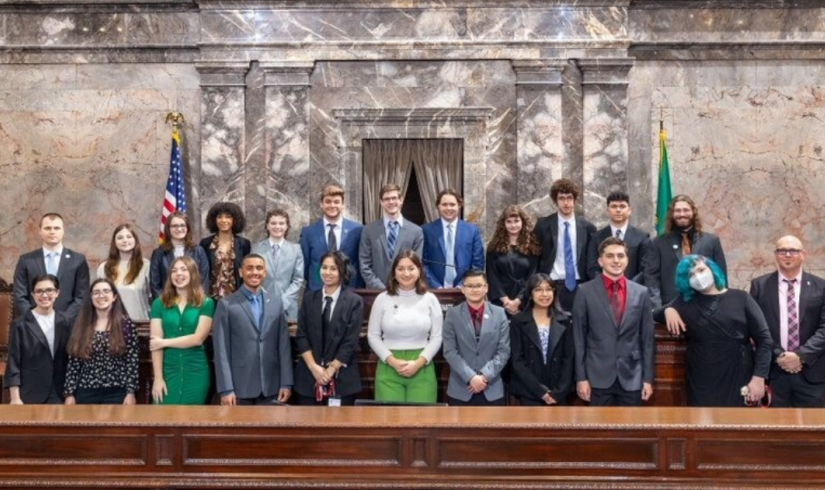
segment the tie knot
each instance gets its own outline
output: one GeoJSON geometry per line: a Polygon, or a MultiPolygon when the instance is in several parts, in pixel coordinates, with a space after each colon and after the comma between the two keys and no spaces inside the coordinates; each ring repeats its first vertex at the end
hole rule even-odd
{"type": "Polygon", "coordinates": [[[569,222],[565,221],[564,224],[565,228],[569,228],[570,224],[569,222]]]}
{"type": "Polygon", "coordinates": [[[332,223],[331,223],[327,225],[330,230],[334,230],[336,226],[336,224],[332,223]]]}
{"type": "Polygon", "coordinates": [[[329,306],[332,303],[333,299],[331,296],[325,296],[324,298],[325,306],[329,306]]]}
{"type": "Polygon", "coordinates": [[[797,281],[797,279],[793,278],[795,279],[783,279],[783,282],[787,283],[790,286],[794,286],[797,281]]]}
{"type": "Polygon", "coordinates": [[[398,222],[393,220],[394,221],[390,221],[389,224],[391,228],[394,228],[398,226],[398,222]]]}
{"type": "Polygon", "coordinates": [[[614,292],[618,292],[620,289],[620,285],[619,281],[615,281],[611,283],[611,290],[614,292]]]}

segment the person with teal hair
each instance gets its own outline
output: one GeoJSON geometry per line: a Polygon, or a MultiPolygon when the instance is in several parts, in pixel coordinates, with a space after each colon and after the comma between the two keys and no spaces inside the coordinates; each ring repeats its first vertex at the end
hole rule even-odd
{"type": "Polygon", "coordinates": [[[765,391],[765,380],[769,374],[773,342],[764,317],[757,303],[744,291],[728,288],[726,278],[720,267],[709,258],[699,255],[687,255],[677,265],[675,283],[678,296],[654,313],[655,320],[666,323],[671,334],[684,333],[687,340],[686,364],[687,402],[689,406],[739,406],[756,404],[763,398],[765,391]]]}

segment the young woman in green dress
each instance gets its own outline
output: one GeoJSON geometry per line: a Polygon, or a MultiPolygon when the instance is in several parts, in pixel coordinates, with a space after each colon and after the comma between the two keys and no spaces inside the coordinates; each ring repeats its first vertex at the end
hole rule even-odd
{"type": "Polygon", "coordinates": [[[174,260],[170,267],[170,272],[160,297],[154,300],[151,308],[150,341],[154,377],[152,396],[155,404],[205,404],[210,384],[210,373],[203,345],[211,330],[215,304],[204,292],[197,266],[191,258],[184,256],[174,260]]]}

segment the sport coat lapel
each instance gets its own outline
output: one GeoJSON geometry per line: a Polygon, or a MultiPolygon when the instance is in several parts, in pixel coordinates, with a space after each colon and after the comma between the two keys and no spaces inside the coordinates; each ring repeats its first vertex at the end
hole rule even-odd
{"type": "MultiPolygon", "coordinates": [[[[316,222],[316,236],[315,240],[316,246],[320,252],[317,256],[319,257],[325,253],[328,248],[327,240],[326,239],[327,235],[327,231],[324,225],[323,217],[316,222]]],[[[338,248],[340,249],[340,243],[338,248]]],[[[308,261],[311,258],[307,258],[308,261]]]]}
{"type": "MultiPolygon", "coordinates": [[[[48,342],[39,324],[30,309],[30,311],[26,315],[26,325],[37,339],[42,343],[47,350],[50,350],[48,342]]],[[[55,346],[57,346],[57,339],[58,337],[57,328],[55,328],[55,346]]],[[[55,324],[57,324],[57,314],[55,311],[55,324]]]]}
{"type": "Polygon", "coordinates": [[[63,282],[63,277],[67,268],[68,270],[70,260],[72,260],[72,253],[69,249],[65,248],[61,252],[59,259],[58,270],[56,275],[59,281],[63,282]]]}
{"type": "Polygon", "coordinates": [[[526,327],[524,330],[528,337],[533,343],[540,351],[542,350],[541,341],[539,336],[538,329],[537,325],[532,315],[532,313],[528,312],[525,318],[528,322],[525,322],[526,327]]]}
{"type": "Polygon", "coordinates": [[[247,315],[251,323],[251,327],[255,330],[260,330],[256,325],[257,323],[248,300],[245,295],[242,293],[238,296],[238,300],[241,308],[247,315]]]}
{"type": "Polygon", "coordinates": [[[552,354],[559,342],[562,336],[566,330],[566,326],[559,322],[555,321],[551,321],[550,336],[550,342],[548,356],[546,357],[551,358],[552,354]]]}
{"type": "Polygon", "coordinates": [[[582,264],[583,255],[585,252],[585,240],[587,232],[587,229],[583,218],[577,215],[575,219],[576,227],[576,249],[577,264],[582,264]]]}
{"type": "Polygon", "coordinates": [[[680,233],[676,231],[672,231],[668,236],[668,238],[666,241],[666,245],[671,248],[671,252],[675,255],[678,263],[683,257],[681,246],[681,237],[680,233]]]}
{"type": "Polygon", "coordinates": [[[630,281],[626,281],[626,286],[627,290],[626,297],[626,301],[623,316],[621,321],[620,330],[623,329],[625,324],[628,320],[628,313],[631,309],[631,306],[636,304],[640,301],[641,291],[633,286],[633,285],[630,281]]]}
{"type": "Polygon", "coordinates": [[[800,329],[800,335],[801,333],[801,329],[804,324],[804,318],[808,301],[810,297],[809,292],[811,288],[810,278],[806,272],[803,272],[800,285],[800,298],[798,308],[798,322],[800,329]]]}
{"type": "MultiPolygon", "coordinates": [[[[606,289],[603,284],[604,283],[600,283],[595,285],[596,293],[598,297],[599,301],[611,323],[615,329],[619,329],[620,325],[616,324],[612,309],[610,305],[610,300],[606,289]]],[[[628,297],[628,305],[629,303],[629,295],[628,297]]],[[[601,279],[602,275],[598,277],[601,279]]]]}
{"type": "Polygon", "coordinates": [[[776,334],[774,338],[779,338],[780,310],[779,290],[778,286],[779,276],[779,272],[773,272],[766,280],[763,295],[766,300],[766,310],[765,314],[767,323],[773,334],[776,334]]]}
{"type": "MultiPolygon", "coordinates": [[[[549,241],[554,250],[558,240],[559,231],[558,222],[558,213],[554,213],[550,216],[548,229],[550,234],[549,241]]],[[[555,261],[555,256],[553,258],[555,261]]],[[[551,266],[552,269],[552,263],[551,266]]]]}

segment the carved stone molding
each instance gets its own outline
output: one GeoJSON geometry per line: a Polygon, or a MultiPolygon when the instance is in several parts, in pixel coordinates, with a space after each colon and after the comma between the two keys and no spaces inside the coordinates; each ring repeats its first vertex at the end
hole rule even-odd
{"type": "Polygon", "coordinates": [[[315,67],[315,61],[261,60],[260,65],[265,75],[264,86],[310,86],[310,77],[315,67]]]}
{"type": "Polygon", "coordinates": [[[582,72],[583,78],[582,85],[613,85],[628,86],[628,75],[630,70],[634,65],[636,61],[632,58],[595,58],[596,59],[579,59],[577,63],[582,72]]]}
{"type": "Polygon", "coordinates": [[[205,87],[241,87],[245,86],[245,78],[250,66],[248,62],[243,62],[227,61],[225,62],[197,62],[195,66],[201,77],[201,81],[200,86],[205,87]]]}
{"type": "Polygon", "coordinates": [[[563,59],[539,59],[535,60],[512,60],[513,69],[516,74],[516,85],[528,88],[532,87],[543,88],[547,88],[555,86],[560,87],[562,84],[562,76],[563,72],[567,66],[567,60],[563,59]]]}

